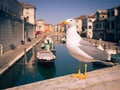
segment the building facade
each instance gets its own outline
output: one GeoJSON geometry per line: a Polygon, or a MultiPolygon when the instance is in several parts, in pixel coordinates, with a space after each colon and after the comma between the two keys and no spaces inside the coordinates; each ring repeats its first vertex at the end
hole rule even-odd
{"type": "Polygon", "coordinates": [[[54,31],[53,25],[49,24],[45,24],[45,33],[50,33],[54,31]]]}
{"type": "Polygon", "coordinates": [[[82,15],[80,16],[76,18],[75,18],[77,26],[77,27],[79,34],[82,34],[83,32],[83,28],[81,27],[83,27],[82,23],[83,19],[87,18],[87,15],[82,15]]]}
{"type": "Polygon", "coordinates": [[[16,47],[21,44],[23,44],[20,42],[24,41],[27,42],[29,38],[34,38],[34,25],[30,23],[27,22],[25,17],[23,17],[23,5],[16,0],[1,0],[0,5],[0,55],[1,55],[14,47],[16,47]]]}
{"type": "Polygon", "coordinates": [[[65,30],[65,29],[61,24],[57,24],[55,27],[55,31],[57,32],[61,32],[65,30]]]}
{"type": "Polygon", "coordinates": [[[36,14],[36,9],[33,5],[21,3],[21,4],[23,7],[23,17],[25,17],[27,22],[28,22],[34,25],[35,24],[36,14]]]}
{"type": "Polygon", "coordinates": [[[102,38],[100,39],[106,40],[106,27],[107,23],[106,25],[107,21],[107,10],[98,10],[96,13],[96,19],[93,23],[93,38],[97,39],[102,38]]]}
{"type": "Polygon", "coordinates": [[[82,20],[82,27],[85,32],[86,30],[86,37],[89,38],[93,38],[93,23],[96,19],[95,14],[92,14],[86,17],[86,18],[82,20]]]}
{"type": "Polygon", "coordinates": [[[75,18],[76,22],[78,31],[80,34],[82,31],[82,20],[77,18],[76,20],[75,18]]]}
{"type": "Polygon", "coordinates": [[[96,12],[96,16],[97,18],[95,22],[94,23],[94,30],[93,28],[94,34],[94,38],[97,39],[102,38],[104,40],[114,42],[118,42],[120,39],[120,6],[118,6],[105,10],[101,10],[101,11],[99,10],[96,12]]]}
{"type": "Polygon", "coordinates": [[[118,13],[117,20],[117,40],[120,40],[120,7],[116,8],[118,9],[118,13]]]}
{"type": "Polygon", "coordinates": [[[49,23],[49,28],[51,33],[54,32],[54,26],[50,24],[49,23]]]}
{"type": "Polygon", "coordinates": [[[45,21],[41,19],[38,20],[37,19],[35,23],[36,27],[36,34],[41,34],[39,33],[45,32],[45,21]]]}
{"type": "Polygon", "coordinates": [[[34,6],[30,4],[20,3],[23,8],[23,9],[22,13],[23,11],[22,18],[24,22],[23,21],[24,26],[23,30],[24,28],[24,32],[23,35],[24,33],[24,37],[23,41],[26,42],[33,39],[35,36],[35,22],[36,14],[36,10],[35,6],[34,6]]]}
{"type": "Polygon", "coordinates": [[[108,9],[107,10],[107,18],[108,16],[107,21],[106,35],[107,36],[106,39],[107,41],[118,42],[118,41],[120,38],[119,34],[120,36],[119,30],[120,32],[119,26],[119,22],[120,20],[119,15],[120,17],[119,10],[120,6],[118,6],[108,9]],[[112,38],[111,39],[111,37],[112,37],[112,38]]]}
{"type": "Polygon", "coordinates": [[[16,0],[1,0],[0,3],[0,10],[7,13],[8,14],[12,16],[14,16],[20,18],[21,18],[22,14],[23,14],[22,9],[23,11],[23,8],[20,3],[16,0]]]}

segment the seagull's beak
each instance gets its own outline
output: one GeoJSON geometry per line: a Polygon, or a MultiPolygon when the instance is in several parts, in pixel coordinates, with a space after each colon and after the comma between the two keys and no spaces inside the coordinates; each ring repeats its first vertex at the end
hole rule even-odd
{"type": "Polygon", "coordinates": [[[69,23],[65,21],[62,21],[61,24],[63,25],[67,25],[69,23]]]}

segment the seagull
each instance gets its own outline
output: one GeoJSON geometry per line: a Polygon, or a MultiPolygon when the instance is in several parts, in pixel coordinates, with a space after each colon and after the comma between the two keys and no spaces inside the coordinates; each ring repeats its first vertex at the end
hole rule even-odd
{"type": "MultiPolygon", "coordinates": [[[[99,49],[90,43],[84,40],[83,39],[77,32],[78,31],[77,28],[75,19],[71,18],[70,18],[66,20],[61,23],[62,25],[66,25],[66,45],[67,49],[71,56],[72,56],[79,61],[86,62],[92,62],[100,60],[102,61],[103,59],[103,61],[106,60],[110,60],[110,54],[105,51],[99,49]]],[[[79,77],[80,79],[82,78],[86,78],[87,74],[86,76],[87,64],[85,64],[85,71],[83,75],[80,74],[80,67],[79,65],[78,73],[76,74],[71,75],[74,77],[79,77]]]]}

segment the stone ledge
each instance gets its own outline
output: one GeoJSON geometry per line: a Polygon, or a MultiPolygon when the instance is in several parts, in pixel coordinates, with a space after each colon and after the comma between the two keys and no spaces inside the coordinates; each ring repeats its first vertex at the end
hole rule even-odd
{"type": "Polygon", "coordinates": [[[89,72],[86,74],[88,75],[86,79],[83,79],[81,80],[77,78],[72,78],[71,75],[68,75],[64,76],[51,79],[42,81],[29,84],[21,86],[10,88],[6,90],[120,90],[120,65],[117,65],[112,67],[102,69],[89,72]]]}

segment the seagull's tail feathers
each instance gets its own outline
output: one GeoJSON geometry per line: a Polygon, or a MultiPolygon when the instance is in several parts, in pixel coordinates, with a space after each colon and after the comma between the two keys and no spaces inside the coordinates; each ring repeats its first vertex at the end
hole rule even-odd
{"type": "MultiPolygon", "coordinates": [[[[104,61],[110,61],[111,59],[111,55],[105,51],[100,51],[95,53],[94,52],[93,56],[95,60],[104,61]]],[[[91,53],[91,55],[92,55],[92,54],[91,53]]]]}

